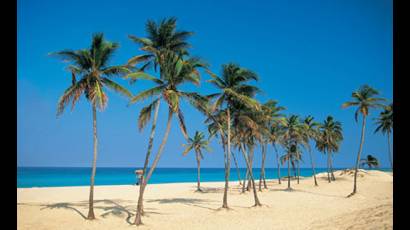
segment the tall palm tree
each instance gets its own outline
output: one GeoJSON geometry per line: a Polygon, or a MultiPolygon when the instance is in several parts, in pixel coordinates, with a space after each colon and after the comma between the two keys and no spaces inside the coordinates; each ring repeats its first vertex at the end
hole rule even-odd
{"type": "Polygon", "coordinates": [[[314,118],[311,116],[307,116],[304,120],[304,135],[306,139],[305,141],[307,144],[307,146],[311,162],[313,175],[314,179],[315,186],[318,186],[315,169],[314,161],[311,148],[309,142],[310,140],[314,140],[317,136],[318,132],[317,131],[318,123],[313,121],[314,118]]]}
{"type": "Polygon", "coordinates": [[[369,168],[370,169],[373,167],[377,168],[378,166],[379,168],[379,163],[377,158],[371,155],[366,155],[368,156],[364,159],[362,159],[360,160],[361,164],[360,165],[362,166],[367,165],[369,168]]]}
{"type": "Polygon", "coordinates": [[[332,153],[338,152],[341,141],[343,140],[342,127],[341,123],[338,121],[334,121],[334,118],[332,116],[328,116],[323,123],[324,124],[319,124],[318,134],[315,139],[316,141],[316,145],[317,149],[325,154],[327,154],[328,158],[327,166],[328,168],[328,178],[329,184],[331,181],[330,175],[332,175],[332,180],[336,180],[333,174],[332,163],[332,157],[331,159],[332,153]]]}
{"type": "Polygon", "coordinates": [[[226,152],[224,152],[225,166],[225,184],[222,208],[228,208],[227,195],[229,184],[230,163],[231,147],[231,108],[234,103],[240,103],[250,108],[259,109],[259,104],[251,97],[258,91],[257,87],[246,84],[245,83],[251,80],[258,80],[257,75],[253,72],[238,65],[234,64],[227,64],[222,66],[222,75],[219,76],[209,71],[208,72],[212,78],[209,82],[218,88],[221,92],[212,95],[212,97],[217,97],[211,108],[212,112],[225,105],[226,113],[227,134],[226,139],[227,141],[226,152]]]}
{"type": "MultiPolygon", "coordinates": [[[[135,222],[136,226],[142,224],[141,217],[143,213],[143,195],[147,184],[159,161],[168,137],[171,126],[172,117],[176,113],[182,133],[187,140],[188,138],[183,114],[180,108],[180,103],[181,99],[186,99],[196,108],[200,110],[205,109],[208,101],[206,98],[194,92],[185,92],[178,89],[180,85],[186,82],[197,84],[199,84],[200,76],[198,68],[207,66],[195,58],[189,58],[185,60],[178,56],[173,52],[164,53],[164,60],[161,65],[162,79],[156,78],[142,72],[138,72],[128,75],[128,78],[137,79],[143,79],[150,80],[156,84],[154,87],[141,92],[137,95],[131,98],[130,105],[147,98],[154,98],[153,102],[141,110],[139,117],[139,125],[142,129],[147,124],[150,119],[153,108],[160,100],[164,100],[168,106],[168,118],[165,133],[159,148],[148,173],[141,183],[135,222]]],[[[146,160],[147,162],[150,156],[146,156],[146,160]]]]}
{"type": "Polygon", "coordinates": [[[281,143],[285,148],[287,154],[282,157],[282,162],[287,161],[288,163],[288,191],[292,191],[290,184],[290,163],[300,159],[300,151],[298,150],[298,146],[304,143],[305,139],[303,137],[303,131],[304,127],[302,123],[300,123],[299,117],[295,115],[291,115],[284,120],[282,127],[283,131],[281,143]]]}
{"type": "Polygon", "coordinates": [[[376,118],[376,124],[378,125],[375,131],[376,134],[376,132],[380,132],[383,134],[387,134],[389,158],[392,170],[393,170],[393,164],[391,152],[390,135],[393,129],[393,105],[392,103],[385,107],[384,111],[380,113],[378,118],[376,118]]]}
{"type": "Polygon", "coordinates": [[[364,141],[365,128],[366,124],[366,119],[369,114],[369,110],[373,108],[379,108],[384,106],[380,103],[386,99],[377,97],[379,94],[379,92],[373,88],[365,84],[356,91],[352,93],[352,101],[346,102],[342,104],[342,108],[352,107],[353,106],[357,107],[355,114],[355,120],[357,123],[359,114],[363,115],[362,116],[362,124],[361,139],[356,161],[355,167],[354,182],[353,192],[347,197],[354,195],[357,191],[357,175],[360,159],[361,154],[364,141]]]}
{"type": "Polygon", "coordinates": [[[57,116],[61,115],[68,104],[71,103],[71,109],[73,109],[83,93],[86,98],[91,104],[93,116],[93,138],[94,146],[92,167],[90,187],[88,219],[95,219],[94,208],[93,210],[94,183],[96,171],[97,151],[97,108],[102,112],[106,106],[108,98],[104,89],[108,88],[116,92],[128,97],[132,96],[130,92],[110,79],[111,77],[121,75],[129,72],[128,68],[121,66],[109,66],[110,59],[119,46],[117,43],[113,43],[105,40],[102,33],[93,34],[91,47],[87,49],[75,50],[64,50],[59,52],[51,53],[51,55],[59,57],[71,63],[68,68],[72,75],[72,84],[59,99],[58,103],[57,116]]]}
{"type": "Polygon", "coordinates": [[[205,139],[204,133],[196,131],[194,137],[188,139],[188,144],[184,144],[185,149],[183,153],[184,156],[192,150],[194,150],[196,154],[197,166],[197,191],[202,191],[200,187],[200,162],[203,157],[202,150],[206,150],[206,151],[210,152],[211,150],[208,145],[209,145],[209,141],[205,139]]]}

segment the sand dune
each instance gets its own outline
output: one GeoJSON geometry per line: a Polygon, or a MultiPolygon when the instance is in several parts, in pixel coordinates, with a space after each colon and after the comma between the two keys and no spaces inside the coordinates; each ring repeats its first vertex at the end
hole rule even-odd
{"type": "MultiPolygon", "coordinates": [[[[353,184],[353,176],[350,172],[336,171],[336,182],[328,183],[326,174],[319,174],[319,187],[313,186],[313,178],[303,178],[298,185],[293,179],[292,184],[294,191],[290,192],[284,191],[287,185],[284,180],[280,186],[275,179],[268,181],[268,188],[258,193],[264,207],[253,207],[253,195],[249,192],[242,194],[237,182],[232,182],[228,199],[231,210],[227,211],[219,209],[222,205],[223,183],[219,182],[201,183],[205,192],[194,192],[196,183],[182,183],[151,185],[147,188],[144,205],[146,214],[143,218],[144,225],[140,229],[294,229],[392,229],[393,215],[392,204],[393,198],[392,174],[379,171],[360,171],[358,179],[358,193],[349,199],[345,197],[351,192],[353,184]]],[[[84,219],[87,214],[88,187],[73,187],[17,189],[18,229],[133,229],[137,227],[130,224],[134,219],[138,194],[137,186],[95,186],[95,211],[98,219],[94,221],[88,221],[84,219]]]]}

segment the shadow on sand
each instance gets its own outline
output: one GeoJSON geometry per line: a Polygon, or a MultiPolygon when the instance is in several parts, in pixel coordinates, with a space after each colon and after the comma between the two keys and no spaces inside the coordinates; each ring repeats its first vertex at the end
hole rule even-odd
{"type": "MultiPolygon", "coordinates": [[[[126,214],[126,222],[131,225],[134,223],[131,220],[132,217],[136,215],[134,213],[136,210],[136,205],[122,205],[119,203],[131,203],[135,201],[119,200],[111,200],[106,199],[102,200],[94,200],[94,210],[102,210],[103,212],[99,217],[105,218],[110,215],[113,215],[119,217],[124,217],[126,214]]],[[[43,207],[39,210],[50,209],[64,209],[73,211],[83,218],[83,219],[87,219],[86,214],[79,210],[83,209],[88,210],[88,201],[83,201],[81,202],[71,202],[73,203],[66,202],[56,203],[44,205],[28,204],[20,203],[17,205],[24,205],[39,206],[43,207]]],[[[148,208],[144,208],[144,215],[151,214],[162,214],[157,212],[151,211],[156,209],[148,208]]]]}
{"type": "Polygon", "coordinates": [[[217,211],[217,209],[204,206],[202,205],[204,204],[208,204],[213,202],[215,202],[211,200],[192,198],[172,198],[168,199],[166,198],[164,199],[154,199],[148,200],[145,202],[152,203],[169,204],[173,204],[177,203],[192,206],[202,208],[214,211],[217,211]]]}

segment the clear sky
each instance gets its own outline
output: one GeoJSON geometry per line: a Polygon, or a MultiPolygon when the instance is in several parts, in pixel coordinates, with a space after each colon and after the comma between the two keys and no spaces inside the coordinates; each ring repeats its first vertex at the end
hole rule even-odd
{"type": "MultiPolygon", "coordinates": [[[[261,79],[257,84],[264,92],[256,97],[263,102],[269,99],[274,99],[287,108],[287,114],[310,115],[322,122],[328,114],[342,122],[345,138],[338,153],[334,156],[334,166],[339,167],[352,167],[355,161],[360,137],[360,123],[354,122],[354,108],[341,110],[341,104],[350,99],[351,92],[366,83],[379,90],[384,97],[392,100],[392,53],[392,1],[388,0],[258,1],[186,1],[177,0],[139,1],[78,0],[64,1],[40,0],[18,0],[18,71],[18,105],[18,166],[91,166],[92,154],[92,113],[90,105],[83,98],[73,111],[67,110],[60,118],[56,119],[56,107],[58,99],[71,82],[71,75],[65,71],[66,63],[47,56],[49,52],[67,49],[89,48],[93,32],[103,32],[108,40],[118,42],[121,46],[112,60],[112,64],[123,64],[131,57],[141,53],[136,45],[129,40],[127,35],[145,36],[145,22],[149,19],[159,20],[165,17],[174,16],[178,18],[178,29],[196,32],[190,41],[193,46],[191,53],[201,57],[211,64],[211,70],[219,74],[223,63],[235,62],[258,73],[261,79]]],[[[142,165],[147,146],[149,127],[140,133],[137,129],[137,117],[140,110],[148,101],[128,108],[126,99],[109,91],[109,103],[107,109],[97,115],[98,122],[99,152],[97,167],[137,167],[142,165]]],[[[184,139],[175,119],[169,139],[158,167],[196,167],[195,158],[191,152],[186,158],[181,155],[184,139]]],[[[371,154],[377,157],[385,168],[389,165],[387,153],[387,138],[379,134],[373,134],[374,129],[373,120],[379,111],[372,111],[369,119],[363,155],[371,154]]],[[[182,108],[186,119],[188,131],[191,136],[197,130],[206,131],[203,116],[185,103],[182,108]]],[[[214,140],[211,145],[213,149],[201,163],[202,167],[223,167],[223,154],[220,145],[214,140]]],[[[185,89],[208,93],[217,92],[214,87],[205,82],[210,76],[203,74],[201,87],[184,86],[185,89]]],[[[155,150],[165,130],[166,108],[161,106],[155,150]]],[[[123,79],[118,81],[135,93],[152,85],[143,82],[129,86],[123,79]]],[[[326,167],[326,158],[315,149],[314,154],[318,167],[326,167]]],[[[273,148],[268,148],[267,167],[276,166],[273,148]]],[[[255,167],[260,167],[260,150],[256,149],[255,167]]],[[[309,167],[309,157],[305,155],[302,167],[309,167]]],[[[241,158],[240,167],[246,167],[241,158]]]]}

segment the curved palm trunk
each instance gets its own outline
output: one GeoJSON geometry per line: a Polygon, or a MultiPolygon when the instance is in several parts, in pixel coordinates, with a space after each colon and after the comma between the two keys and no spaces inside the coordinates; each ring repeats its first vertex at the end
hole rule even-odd
{"type": "Polygon", "coordinates": [[[97,151],[98,140],[97,139],[97,123],[96,118],[97,120],[96,113],[96,107],[94,104],[92,109],[93,113],[93,139],[94,143],[93,150],[93,156],[92,171],[90,185],[89,204],[89,210],[88,214],[87,219],[91,220],[95,219],[95,216],[93,206],[94,188],[94,184],[96,171],[97,151]]]}
{"type": "Polygon", "coordinates": [[[245,150],[242,143],[241,144],[241,148],[243,155],[244,156],[247,167],[249,170],[249,174],[253,189],[254,199],[255,203],[254,206],[261,206],[261,204],[258,198],[256,188],[254,179],[250,163],[247,156],[246,155],[245,150]]]}
{"type": "Polygon", "coordinates": [[[223,204],[222,208],[228,208],[227,198],[228,192],[229,183],[230,165],[231,146],[230,133],[231,132],[230,111],[229,106],[227,109],[227,151],[223,153],[226,157],[225,172],[225,183],[223,199],[223,204]]]}
{"type": "Polygon", "coordinates": [[[235,165],[237,173],[239,185],[240,185],[242,184],[240,176],[240,172],[236,158],[234,153],[232,151],[231,153],[234,160],[235,165]]]}
{"type": "Polygon", "coordinates": [[[242,190],[243,194],[245,192],[246,182],[249,177],[249,171],[247,166],[246,168],[246,173],[243,183],[242,190]]]}
{"type": "Polygon", "coordinates": [[[197,191],[202,191],[200,187],[200,157],[199,152],[196,153],[197,163],[197,191]]]}
{"type": "Polygon", "coordinates": [[[353,192],[347,197],[349,197],[353,195],[357,192],[357,177],[358,169],[360,161],[360,156],[361,154],[364,141],[364,137],[366,122],[366,115],[363,115],[362,127],[361,136],[361,140],[358,153],[355,167],[354,182],[353,192]]]}
{"type": "Polygon", "coordinates": [[[332,156],[330,159],[330,166],[331,178],[334,182],[336,180],[333,172],[334,170],[333,169],[332,156]]]}
{"type": "Polygon", "coordinates": [[[142,214],[143,202],[143,197],[145,190],[147,184],[150,178],[158,163],[162,153],[168,137],[170,131],[173,112],[170,109],[168,116],[167,124],[166,126],[166,130],[162,141],[154,160],[152,165],[148,173],[146,178],[142,180],[138,201],[137,210],[135,221],[134,223],[137,225],[141,225],[142,223],[141,218],[142,214]]]}
{"type": "Polygon", "coordinates": [[[276,156],[277,165],[278,175],[278,183],[281,184],[280,168],[279,156],[278,151],[275,145],[276,144],[273,144],[274,150],[275,148],[276,156]]]}
{"type": "MultiPolygon", "coordinates": [[[[152,152],[153,143],[154,135],[155,137],[155,132],[157,121],[160,105],[160,97],[158,97],[158,101],[156,104],[153,120],[153,121],[150,133],[148,147],[144,163],[142,176],[140,184],[139,194],[144,193],[142,192],[144,185],[143,187],[143,182],[145,178],[150,156],[152,152]]],[[[142,215],[144,214],[143,207],[143,202],[141,202],[141,211],[142,215]]]]}
{"type": "Polygon", "coordinates": [[[390,132],[389,131],[387,132],[388,144],[389,158],[391,166],[392,172],[393,170],[393,164],[391,152],[390,136],[390,132]]]}
{"type": "MultiPolygon", "coordinates": [[[[254,148],[252,148],[254,147],[250,148],[249,155],[249,159],[250,167],[248,169],[249,171],[253,171],[253,162],[254,152],[254,148]]],[[[248,178],[247,191],[250,191],[251,187],[252,186],[253,186],[250,175],[248,178]]],[[[249,175],[254,172],[249,172],[248,176],[249,175]]]]}
{"type": "Polygon", "coordinates": [[[327,170],[328,182],[331,183],[330,170],[330,153],[327,153],[328,157],[327,166],[327,170]]]}
{"type": "Polygon", "coordinates": [[[315,186],[318,186],[318,183],[317,182],[315,169],[314,162],[312,154],[311,149],[309,149],[309,153],[311,161],[312,169],[314,180],[315,186]]]}
{"type": "Polygon", "coordinates": [[[259,184],[259,191],[262,191],[261,185],[263,180],[265,190],[267,188],[265,178],[265,167],[266,151],[266,146],[264,143],[262,146],[262,157],[261,170],[259,184]]]}

